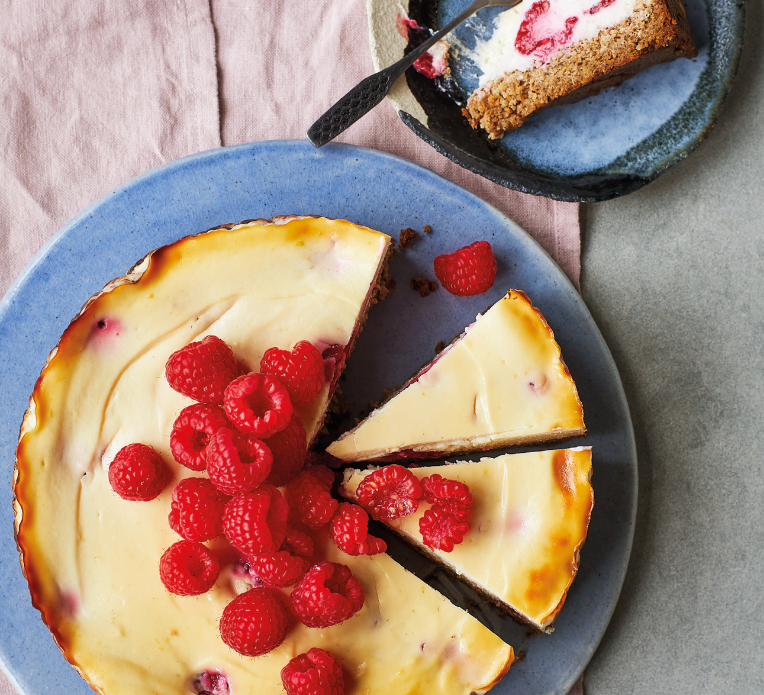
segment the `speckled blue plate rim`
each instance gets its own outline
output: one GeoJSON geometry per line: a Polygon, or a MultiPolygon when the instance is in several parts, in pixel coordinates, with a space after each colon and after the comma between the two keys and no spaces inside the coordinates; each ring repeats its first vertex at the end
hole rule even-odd
{"type": "MultiPolygon", "coordinates": [[[[90,693],[88,686],[61,656],[31,603],[14,544],[10,492],[15,446],[29,394],[49,351],[84,301],[113,278],[122,274],[147,251],[175,239],[222,223],[281,214],[321,214],[347,218],[392,233],[416,220],[424,224],[438,216],[456,220],[457,232],[446,231],[447,223],[434,227],[433,240],[418,242],[420,260],[431,268],[431,257],[464,236],[459,225],[473,223],[486,232],[497,249],[508,248],[518,264],[500,262],[500,281],[526,289],[553,325],[594,422],[588,422],[600,469],[595,463],[595,491],[598,495],[578,577],[551,638],[537,638],[529,654],[493,692],[541,692],[565,695],[585,667],[603,636],[618,599],[630,556],[637,506],[637,457],[628,407],[615,363],[585,304],[568,279],[536,242],[495,208],[435,173],[395,156],[348,145],[331,145],[318,151],[305,141],[266,141],[200,153],[154,168],[101,198],[67,223],[31,261],[0,303],[0,454],[7,498],[0,508],[0,601],[5,619],[0,635],[0,660],[13,681],[28,695],[49,692],[52,686],[69,693],[90,693]],[[603,538],[604,515],[619,528],[619,539],[603,538]],[[79,267],[84,258],[85,270],[77,277],[66,276],[67,264],[79,267]],[[296,171],[304,171],[312,186],[302,186],[296,171]],[[571,657],[560,664],[559,648],[570,650],[571,657]],[[395,202],[390,195],[407,192],[395,202]],[[191,229],[180,218],[191,217],[191,229]],[[615,466],[604,466],[615,456],[615,466]],[[537,685],[546,676],[550,684],[537,685]]],[[[507,285],[496,286],[473,303],[447,295],[438,300],[449,320],[445,331],[466,325],[464,318],[501,297],[507,285]]],[[[374,345],[385,313],[397,310],[389,300],[375,307],[375,322],[368,323],[354,354],[356,370],[371,353],[361,344],[374,345]]],[[[396,301],[431,314],[423,300],[399,292],[396,301]]],[[[505,628],[515,632],[525,629],[508,619],[505,628]]]]}

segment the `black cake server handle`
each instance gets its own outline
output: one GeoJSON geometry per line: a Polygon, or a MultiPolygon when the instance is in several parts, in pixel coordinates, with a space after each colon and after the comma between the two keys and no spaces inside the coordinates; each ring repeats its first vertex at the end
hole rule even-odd
{"type": "Polygon", "coordinates": [[[364,79],[331,107],[311,125],[307,132],[307,137],[314,146],[320,147],[332,140],[381,102],[397,79],[422,55],[458,25],[484,7],[502,5],[510,7],[519,4],[520,0],[475,0],[466,9],[433,36],[392,65],[364,79]]]}

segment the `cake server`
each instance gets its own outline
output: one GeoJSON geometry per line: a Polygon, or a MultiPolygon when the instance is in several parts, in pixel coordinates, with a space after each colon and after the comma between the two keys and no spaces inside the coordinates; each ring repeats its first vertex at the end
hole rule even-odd
{"type": "Polygon", "coordinates": [[[325,112],[307,131],[307,137],[314,146],[320,147],[332,140],[381,102],[396,81],[415,61],[452,30],[479,10],[489,6],[502,6],[512,7],[519,4],[522,0],[475,0],[467,8],[433,36],[392,65],[364,79],[325,112]]]}

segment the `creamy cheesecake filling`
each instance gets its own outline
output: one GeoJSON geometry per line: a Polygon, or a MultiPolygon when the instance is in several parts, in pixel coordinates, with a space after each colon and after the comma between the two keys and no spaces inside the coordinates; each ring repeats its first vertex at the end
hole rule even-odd
{"type": "MultiPolygon", "coordinates": [[[[169,388],[163,374],[168,355],[188,343],[213,333],[228,343],[246,369],[257,369],[264,350],[274,346],[286,349],[299,340],[309,340],[327,352],[336,347],[344,361],[390,242],[388,236],[343,221],[301,218],[270,224],[259,222],[210,232],[163,247],[141,263],[126,280],[112,282],[67,329],[36,384],[18,448],[15,486],[18,541],[33,600],[64,653],[94,687],[107,695],[190,693],[205,672],[225,674],[233,695],[283,693],[279,672],[291,657],[318,646],[338,657],[350,676],[349,692],[411,693],[426,682],[429,692],[460,695],[487,688],[505,672],[512,660],[511,647],[385,556],[351,558],[320,537],[323,557],[349,565],[367,592],[363,609],[346,623],[317,631],[296,624],[281,647],[257,659],[240,656],[221,641],[217,625],[225,604],[246,587],[232,572],[239,557],[221,537],[211,543],[225,567],[213,589],[200,597],[177,597],[164,590],[157,566],[162,552],[178,539],[167,523],[174,483],[193,473],[175,463],[168,449],[174,418],[192,401],[169,388]],[[107,478],[108,465],[121,447],[134,441],[154,446],[170,469],[172,481],[155,501],[125,502],[112,491],[107,478]]],[[[317,401],[299,412],[310,438],[319,426],[331,386],[328,382],[317,401]]]]}
{"type": "Polygon", "coordinates": [[[524,293],[512,290],[468,328],[460,339],[448,347],[394,396],[355,428],[344,434],[326,450],[335,457],[348,461],[387,459],[401,452],[443,452],[493,448],[504,445],[552,440],[584,433],[583,410],[573,381],[561,358],[560,349],[549,326],[524,293]]]}
{"type": "MultiPolygon", "coordinates": [[[[469,531],[452,552],[434,551],[423,545],[418,522],[430,505],[421,504],[417,512],[385,523],[438,562],[445,565],[483,593],[538,629],[547,630],[563,606],[568,589],[578,570],[580,550],[585,540],[594,500],[591,484],[591,447],[516,454],[440,466],[411,468],[411,472],[420,479],[435,473],[468,485],[473,497],[469,531]]],[[[371,471],[347,470],[340,493],[354,500],[357,487],[371,471]]]]}
{"type": "Polygon", "coordinates": [[[479,40],[470,55],[481,72],[479,86],[483,87],[503,75],[517,71],[523,72],[545,63],[552,57],[574,44],[597,36],[602,30],[620,24],[645,4],[645,0],[525,0],[518,5],[499,14],[494,21],[494,31],[488,39],[479,40]]]}

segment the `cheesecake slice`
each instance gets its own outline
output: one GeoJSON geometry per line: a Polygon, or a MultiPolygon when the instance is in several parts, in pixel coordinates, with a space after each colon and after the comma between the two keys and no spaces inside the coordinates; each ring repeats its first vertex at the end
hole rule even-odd
{"type": "MultiPolygon", "coordinates": [[[[432,550],[423,544],[418,522],[430,505],[421,501],[416,513],[383,522],[429,556],[444,565],[495,603],[539,630],[548,632],[564,603],[568,590],[577,573],[580,551],[586,537],[594,499],[591,484],[591,447],[524,453],[439,466],[411,468],[411,472],[419,479],[435,474],[468,484],[473,498],[468,532],[452,552],[432,550]]],[[[370,471],[346,470],[340,493],[355,501],[357,487],[370,471]]]]}
{"type": "Polygon", "coordinates": [[[585,434],[582,406],[573,380],[561,356],[560,348],[549,325],[524,292],[512,290],[465,330],[464,334],[417,374],[395,395],[358,425],[331,444],[326,451],[346,462],[428,456],[435,457],[461,451],[481,450],[566,438],[585,434]]]}
{"type": "Polygon", "coordinates": [[[520,4],[503,12],[496,18],[493,33],[487,40],[480,41],[471,55],[481,73],[479,86],[470,96],[463,112],[473,127],[484,129],[490,138],[500,138],[505,131],[520,127],[532,114],[547,107],[570,103],[589,97],[606,87],[613,87],[646,68],[681,57],[692,58],[697,55],[682,0],[524,0],[520,4]]]}

